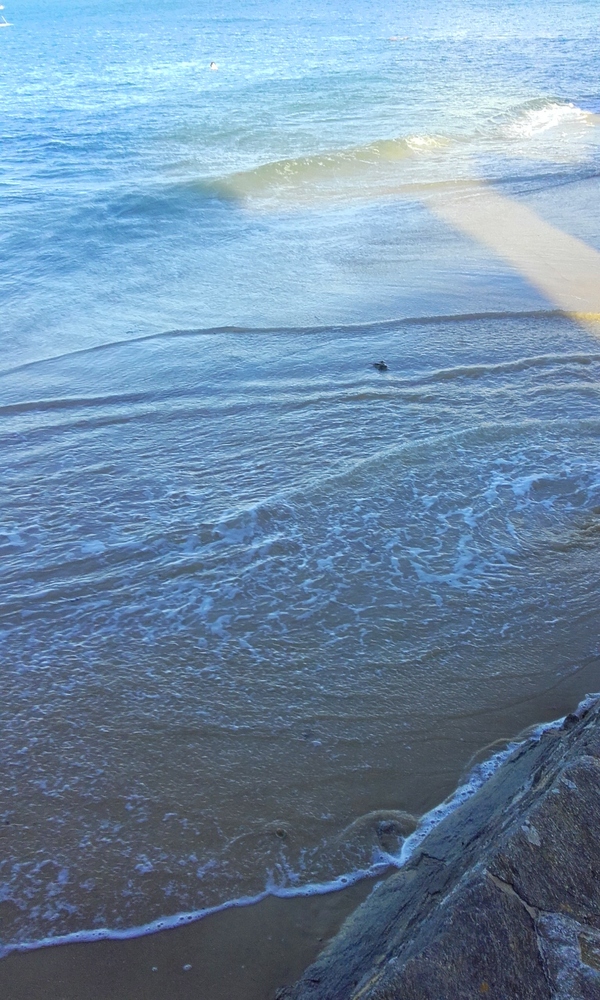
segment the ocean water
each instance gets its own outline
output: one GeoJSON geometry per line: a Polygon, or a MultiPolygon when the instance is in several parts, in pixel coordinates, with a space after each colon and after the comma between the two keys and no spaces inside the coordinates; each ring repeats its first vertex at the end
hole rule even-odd
{"type": "MultiPolygon", "coordinates": [[[[435,206],[492,191],[600,253],[600,9],[592,0],[487,2],[193,2],[10,0],[0,35],[2,324],[0,337],[2,782],[0,805],[0,911],[4,950],[77,935],[127,934],[262,894],[320,891],[397,862],[412,822],[451,792],[476,748],[568,707],[599,680],[598,595],[600,587],[600,321],[563,314],[522,269],[449,223],[435,206]]],[[[552,264],[557,290],[566,277],[552,264]]]]}

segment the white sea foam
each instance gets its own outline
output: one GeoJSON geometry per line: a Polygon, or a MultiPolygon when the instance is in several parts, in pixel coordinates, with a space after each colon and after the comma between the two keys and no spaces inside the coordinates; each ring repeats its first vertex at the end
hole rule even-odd
{"type": "Polygon", "coordinates": [[[522,111],[504,127],[504,132],[508,137],[521,138],[530,138],[560,126],[564,127],[575,124],[593,126],[593,116],[573,103],[552,102],[544,105],[528,108],[522,111]]]}
{"type": "MultiPolygon", "coordinates": [[[[538,742],[545,732],[560,728],[564,721],[564,717],[534,727],[525,740],[510,741],[505,748],[474,767],[466,780],[443,802],[422,817],[416,830],[404,842],[398,856],[392,859],[397,867],[401,867],[409,861],[429,833],[438,825],[478,791],[489,778],[493,776],[505,761],[509,759],[516,750],[528,742],[538,742]]],[[[595,702],[599,695],[588,695],[580,704],[577,710],[581,714],[595,702]]]]}

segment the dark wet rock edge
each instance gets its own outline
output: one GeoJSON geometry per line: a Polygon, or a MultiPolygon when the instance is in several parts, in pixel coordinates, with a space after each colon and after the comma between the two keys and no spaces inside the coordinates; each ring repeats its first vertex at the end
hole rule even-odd
{"type": "Polygon", "coordinates": [[[379,885],[295,985],[279,991],[278,1000],[464,1000],[480,996],[500,1000],[600,1000],[600,696],[592,696],[558,727],[547,729],[540,738],[523,743],[470,799],[460,806],[428,834],[403,868],[379,885]]]}

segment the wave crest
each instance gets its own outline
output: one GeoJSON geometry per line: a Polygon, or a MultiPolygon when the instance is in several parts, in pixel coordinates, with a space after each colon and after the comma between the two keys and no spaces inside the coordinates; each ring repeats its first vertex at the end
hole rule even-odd
{"type": "Polygon", "coordinates": [[[531,138],[556,127],[574,124],[593,125],[593,115],[571,102],[545,101],[535,101],[516,109],[510,114],[501,131],[505,135],[510,138],[531,138]]]}

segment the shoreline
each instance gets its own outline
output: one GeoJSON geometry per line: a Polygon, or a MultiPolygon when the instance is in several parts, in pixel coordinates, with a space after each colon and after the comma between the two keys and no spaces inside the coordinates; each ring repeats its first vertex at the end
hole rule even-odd
{"type": "Polygon", "coordinates": [[[167,917],[162,917],[143,925],[122,929],[102,928],[78,931],[64,935],[26,942],[4,945],[0,941],[0,961],[16,953],[22,954],[49,948],[81,944],[92,944],[103,941],[127,941],[172,931],[220,914],[232,909],[243,909],[257,905],[271,898],[285,900],[319,897],[345,891],[362,882],[384,877],[394,865],[390,862],[382,862],[367,869],[344,874],[327,883],[309,884],[296,888],[267,888],[254,896],[237,898],[203,910],[178,913],[167,917]]]}
{"type": "Polygon", "coordinates": [[[426,836],[466,801],[474,795],[517,748],[531,741],[536,741],[548,730],[559,727],[565,717],[532,727],[525,735],[518,735],[511,740],[506,740],[506,747],[466,768],[466,777],[448,797],[419,817],[415,831],[405,837],[400,852],[396,855],[383,855],[367,869],[360,869],[340,874],[329,882],[305,884],[297,887],[285,886],[270,886],[253,896],[236,898],[210,908],[194,911],[185,911],[168,916],[163,916],[145,924],[122,929],[105,927],[78,931],[44,939],[4,944],[0,940],[0,961],[14,954],[25,954],[43,949],[75,945],[93,944],[103,941],[120,942],[163,933],[167,933],[231,910],[256,906],[268,899],[290,900],[307,899],[343,892],[362,883],[389,877],[408,862],[426,836]]]}
{"type": "Polygon", "coordinates": [[[65,944],[12,953],[0,960],[0,994],[8,1000],[119,1000],[164,1000],[167,996],[183,1000],[262,1000],[273,997],[282,984],[293,982],[329,939],[338,931],[345,918],[369,895],[376,880],[366,879],[342,891],[320,896],[288,898],[268,897],[252,906],[229,908],[184,926],[134,938],[65,944]]]}
{"type": "Polygon", "coordinates": [[[477,796],[512,756],[540,743],[545,733],[556,732],[564,722],[564,718],[537,726],[523,739],[515,738],[505,748],[471,768],[467,782],[460,783],[452,794],[422,817],[416,831],[406,838],[400,855],[382,872],[374,871],[335,891],[293,893],[265,893],[247,905],[225,904],[204,918],[192,920],[189,916],[161,930],[154,921],[152,933],[139,934],[139,930],[113,933],[99,931],[97,940],[47,941],[43,946],[27,945],[11,949],[0,961],[0,992],[14,1000],[80,1000],[81,994],[99,1000],[163,1000],[166,990],[181,1000],[201,995],[208,1000],[239,998],[246,1000],[267,1000],[296,980],[333,936],[371,894],[375,883],[386,884],[394,880],[421,850],[423,842],[477,796]]]}

